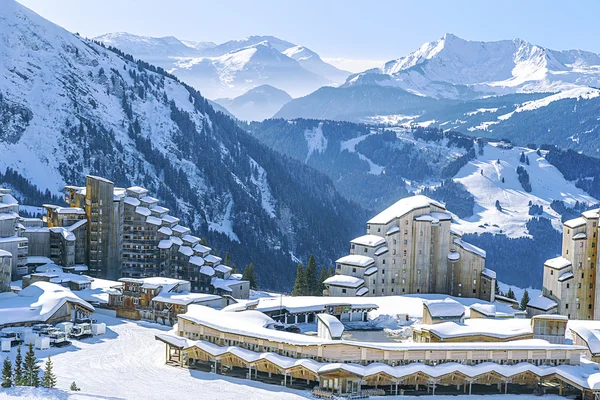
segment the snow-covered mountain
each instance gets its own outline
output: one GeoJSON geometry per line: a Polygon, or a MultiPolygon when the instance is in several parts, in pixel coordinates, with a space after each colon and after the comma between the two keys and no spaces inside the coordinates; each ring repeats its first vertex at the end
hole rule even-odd
{"type": "MultiPolygon", "coordinates": [[[[40,197],[61,194],[64,184],[82,184],[86,174],[100,175],[113,180],[117,186],[143,185],[168,205],[172,212],[223,254],[228,250],[238,267],[255,262],[262,285],[273,288],[290,288],[297,258],[304,259],[312,252],[325,264],[346,249],[348,240],[362,230],[361,222],[364,211],[338,194],[326,176],[280,155],[263,145],[237,126],[232,119],[214,110],[199,92],[162,70],[117,51],[112,51],[64,30],[12,0],[3,0],[0,15],[0,181],[9,168],[30,182],[29,193],[37,187],[40,197]]],[[[28,196],[24,191],[16,195],[28,196]]]]}
{"type": "Polygon", "coordinates": [[[239,40],[233,40],[217,45],[211,42],[198,42],[182,41],[172,37],[161,38],[143,37],[125,33],[108,33],[94,39],[121,50],[138,58],[155,63],[189,83],[209,98],[236,97],[257,86],[268,84],[282,89],[296,97],[308,94],[322,86],[343,83],[350,73],[338,69],[322,60],[319,55],[309,49],[272,36],[252,36],[239,40]]]}
{"type": "Polygon", "coordinates": [[[270,118],[286,103],[293,99],[292,97],[284,91],[269,85],[261,85],[250,90],[242,95],[232,99],[227,98],[221,99],[216,99],[215,102],[223,107],[233,114],[238,119],[246,121],[261,121],[265,119],[270,118]]]}
{"type": "Polygon", "coordinates": [[[584,86],[600,86],[600,55],[594,53],[578,50],[556,51],[532,44],[520,39],[485,42],[464,40],[452,34],[446,34],[443,38],[423,45],[417,50],[404,57],[388,62],[381,67],[369,70],[349,78],[345,85],[353,85],[367,82],[371,83],[376,79],[382,85],[398,87],[419,95],[441,98],[467,99],[514,93],[557,92],[584,86]]]}

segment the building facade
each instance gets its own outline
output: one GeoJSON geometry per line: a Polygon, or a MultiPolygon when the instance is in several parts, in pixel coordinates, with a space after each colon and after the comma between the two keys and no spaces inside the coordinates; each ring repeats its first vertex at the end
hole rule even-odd
{"type": "Polygon", "coordinates": [[[341,258],[336,261],[336,275],[326,280],[326,293],[330,296],[383,296],[419,293],[440,293],[461,297],[474,297],[489,301],[494,301],[496,273],[484,267],[486,252],[462,240],[460,233],[451,227],[451,216],[442,204],[424,196],[415,196],[402,199],[367,222],[367,234],[351,241],[350,255],[341,258]]]}
{"type": "Polygon", "coordinates": [[[12,195],[11,189],[0,188],[0,249],[8,252],[12,255],[11,262],[11,275],[14,277],[27,273],[26,266],[28,250],[28,239],[22,235],[26,228],[21,223],[19,213],[19,205],[16,199],[12,195]]]}
{"type": "MultiPolygon", "coordinates": [[[[600,261],[598,252],[599,240],[599,221],[600,209],[594,209],[583,213],[581,217],[566,221],[563,226],[563,232],[561,256],[546,261],[544,265],[543,284],[543,295],[549,302],[554,301],[557,306],[547,308],[553,312],[566,316],[570,319],[587,320],[596,320],[600,318],[600,293],[597,289],[600,284],[600,275],[595,272],[600,261]]],[[[535,306],[540,301],[536,299],[529,304],[535,306]]],[[[537,311],[540,307],[532,307],[537,311]]]]}

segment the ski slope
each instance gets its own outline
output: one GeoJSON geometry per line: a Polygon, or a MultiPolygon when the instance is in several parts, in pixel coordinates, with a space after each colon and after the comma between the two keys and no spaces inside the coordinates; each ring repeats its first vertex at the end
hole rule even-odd
{"type": "Polygon", "coordinates": [[[533,150],[520,147],[509,149],[500,148],[494,143],[484,146],[484,154],[471,161],[458,172],[454,180],[463,184],[474,197],[476,202],[473,216],[465,219],[455,218],[464,233],[503,233],[512,238],[527,236],[526,222],[532,217],[528,214],[530,202],[535,205],[542,205],[544,210],[543,217],[551,219],[554,227],[561,230],[560,215],[550,208],[551,200],[561,200],[572,206],[576,201],[595,204],[600,202],[575,186],[573,182],[566,181],[561,172],[533,150]],[[516,170],[519,165],[523,166],[529,174],[532,189],[532,193],[527,193],[520,184],[516,170]],[[530,165],[519,162],[521,152],[528,156],[530,165]],[[498,199],[503,211],[497,210],[495,204],[498,199]]]}

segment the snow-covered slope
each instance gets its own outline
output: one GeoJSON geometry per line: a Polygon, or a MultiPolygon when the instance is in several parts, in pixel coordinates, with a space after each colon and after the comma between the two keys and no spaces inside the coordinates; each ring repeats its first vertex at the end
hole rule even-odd
{"type": "Polygon", "coordinates": [[[293,99],[284,91],[269,85],[261,85],[250,90],[242,95],[232,99],[227,98],[223,99],[216,99],[215,102],[226,108],[230,112],[238,119],[248,121],[261,121],[265,119],[270,118],[286,103],[293,99]]]}
{"type": "Polygon", "coordinates": [[[154,67],[109,50],[60,28],[12,0],[3,0],[0,9],[0,172],[4,174],[9,167],[28,180],[40,190],[59,196],[65,184],[83,184],[85,174],[100,175],[112,180],[119,186],[136,184],[145,186],[200,236],[207,238],[213,247],[229,251],[240,267],[252,261],[260,265],[258,273],[264,286],[288,288],[295,268],[289,257],[289,251],[303,258],[312,252],[318,252],[325,263],[332,246],[342,251],[347,245],[344,237],[316,238],[305,220],[328,220],[328,216],[338,215],[329,223],[339,229],[349,228],[348,235],[355,235],[351,214],[362,211],[343,199],[324,176],[297,163],[293,163],[259,143],[223,114],[217,113],[197,91],[154,67]],[[307,182],[330,188],[314,194],[307,182]],[[303,213],[316,213],[311,218],[303,213]]]}
{"type": "Polygon", "coordinates": [[[579,50],[556,51],[532,44],[524,40],[519,39],[490,42],[468,41],[447,33],[442,39],[426,43],[409,55],[387,62],[384,66],[366,71],[349,78],[346,85],[360,84],[366,82],[373,82],[374,76],[379,76],[379,84],[399,87],[414,93],[439,98],[458,98],[467,99],[500,94],[538,92],[556,92],[583,86],[600,86],[600,55],[579,50]]]}
{"type": "Polygon", "coordinates": [[[527,236],[526,222],[532,217],[528,214],[530,204],[543,206],[543,217],[551,219],[555,228],[561,229],[560,216],[549,207],[552,200],[561,200],[572,207],[577,201],[592,204],[600,202],[575,186],[574,182],[567,181],[561,173],[543,157],[538,155],[534,150],[518,147],[504,149],[493,143],[485,146],[483,154],[471,161],[458,172],[454,179],[463,184],[475,199],[475,212],[473,216],[462,220],[457,218],[464,233],[503,233],[510,237],[518,237],[527,236]],[[526,192],[519,181],[516,169],[521,165],[529,175],[532,191],[526,192]],[[530,160],[529,165],[520,162],[521,152],[530,160]],[[495,208],[497,199],[502,210],[495,208]]]}
{"type": "Polygon", "coordinates": [[[343,83],[349,73],[324,62],[317,54],[309,49],[272,36],[252,36],[239,40],[233,40],[217,45],[211,42],[203,42],[181,41],[173,37],[155,38],[138,36],[126,33],[110,33],[94,38],[104,43],[115,47],[134,56],[157,64],[191,84],[209,98],[236,97],[257,86],[268,84],[282,89],[296,97],[305,95],[324,85],[343,83]]]}

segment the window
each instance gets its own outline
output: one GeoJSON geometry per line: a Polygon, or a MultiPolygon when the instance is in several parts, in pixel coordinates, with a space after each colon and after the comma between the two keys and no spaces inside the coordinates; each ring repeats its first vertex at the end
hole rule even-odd
{"type": "Polygon", "coordinates": [[[420,232],[420,236],[423,236],[423,232],[422,229],[420,232]]]}
{"type": "Polygon", "coordinates": [[[409,221],[408,223],[408,219],[405,220],[405,225],[408,225],[409,221]]]}
{"type": "Polygon", "coordinates": [[[382,278],[381,283],[384,284],[385,282],[384,278],[383,280],[382,278]]]}
{"type": "Polygon", "coordinates": [[[553,275],[553,270],[551,270],[550,273],[550,275],[553,275]]]}
{"type": "Polygon", "coordinates": [[[476,294],[476,289],[473,289],[472,293],[473,291],[473,294],[476,294]]]}
{"type": "Polygon", "coordinates": [[[378,228],[378,232],[381,232],[381,228],[378,228]]]}
{"type": "Polygon", "coordinates": [[[346,289],[342,289],[342,293],[346,293],[346,289]]]}
{"type": "Polygon", "coordinates": [[[368,251],[368,250],[365,246],[364,251],[366,254],[368,251]]]}
{"type": "Polygon", "coordinates": [[[355,273],[356,273],[356,268],[352,268],[352,272],[355,273]]]}
{"type": "Polygon", "coordinates": [[[583,244],[584,246],[583,240],[581,243],[580,241],[580,246],[578,247],[583,248],[584,247],[583,244]]]}
{"type": "Polygon", "coordinates": [[[407,255],[407,250],[404,250],[403,253],[404,257],[408,256],[407,255]]]}
{"type": "Polygon", "coordinates": [[[384,259],[383,258],[382,264],[385,265],[386,264],[386,260],[384,259]]]}
{"type": "Polygon", "coordinates": [[[393,264],[396,264],[396,259],[391,260],[393,261],[393,264]]]}
{"type": "Polygon", "coordinates": [[[396,255],[396,249],[393,249],[393,255],[396,255]]]}
{"type": "Polygon", "coordinates": [[[567,290],[569,287],[570,289],[570,285],[568,282],[566,285],[567,290]]]}
{"type": "Polygon", "coordinates": [[[567,302],[565,305],[565,309],[568,309],[569,304],[567,302]]]}
{"type": "Polygon", "coordinates": [[[407,245],[407,240],[404,240],[404,245],[407,245]]]}
{"type": "Polygon", "coordinates": [[[351,246],[351,249],[355,249],[355,245],[353,243],[351,246]]]}
{"type": "Polygon", "coordinates": [[[406,263],[406,259],[403,259],[403,264],[406,265],[407,261],[406,263]]]}
{"type": "Polygon", "coordinates": [[[385,273],[385,269],[382,269],[382,275],[386,274],[385,273]]]}
{"type": "Polygon", "coordinates": [[[372,282],[374,284],[376,284],[376,280],[374,278],[372,282]]]}
{"type": "Polygon", "coordinates": [[[577,305],[577,309],[580,309],[580,305],[579,302],[577,305]]]}
{"type": "Polygon", "coordinates": [[[395,283],[395,279],[393,277],[391,280],[392,285],[393,284],[395,283]]]}

